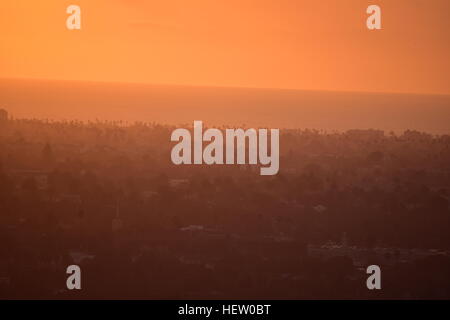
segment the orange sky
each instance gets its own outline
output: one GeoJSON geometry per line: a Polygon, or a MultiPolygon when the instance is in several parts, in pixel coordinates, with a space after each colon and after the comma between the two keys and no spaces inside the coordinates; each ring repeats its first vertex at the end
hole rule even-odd
{"type": "Polygon", "coordinates": [[[230,86],[359,91],[376,91],[450,94],[450,0],[444,0],[250,0],[166,0],[162,1],[142,0],[1,0],[0,5],[0,77],[38,78],[230,86]],[[369,4],[381,5],[383,31],[370,31],[365,28],[366,9],[369,4]],[[71,3],[82,7],[82,31],[70,31],[65,28],[66,8],[71,3]]]}

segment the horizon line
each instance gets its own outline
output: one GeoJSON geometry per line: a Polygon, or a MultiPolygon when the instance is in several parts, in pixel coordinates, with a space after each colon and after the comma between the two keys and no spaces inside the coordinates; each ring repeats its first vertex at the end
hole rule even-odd
{"type": "Polygon", "coordinates": [[[264,90],[281,91],[308,92],[342,93],[349,93],[391,95],[408,95],[431,96],[437,96],[450,97],[450,93],[432,92],[429,93],[425,92],[414,92],[392,91],[371,91],[357,90],[353,91],[349,90],[314,89],[287,88],[267,87],[240,86],[226,85],[188,84],[166,83],[156,83],[132,81],[118,81],[94,80],[72,79],[41,78],[37,77],[4,77],[0,76],[0,81],[8,80],[17,81],[26,81],[59,82],[93,83],[98,84],[127,85],[154,86],[158,86],[196,88],[207,88],[230,89],[264,90]]]}

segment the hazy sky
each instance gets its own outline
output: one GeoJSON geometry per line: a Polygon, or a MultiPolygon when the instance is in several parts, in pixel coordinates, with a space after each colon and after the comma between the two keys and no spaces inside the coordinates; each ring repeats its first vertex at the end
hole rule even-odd
{"type": "Polygon", "coordinates": [[[359,91],[376,91],[450,94],[450,0],[254,0],[166,0],[162,1],[142,0],[0,0],[0,77],[63,79],[230,86],[359,91]],[[382,31],[369,31],[366,27],[366,7],[371,4],[378,4],[382,10],[382,31]],[[70,31],[66,29],[66,6],[76,4],[82,8],[82,31],[70,31]]]}

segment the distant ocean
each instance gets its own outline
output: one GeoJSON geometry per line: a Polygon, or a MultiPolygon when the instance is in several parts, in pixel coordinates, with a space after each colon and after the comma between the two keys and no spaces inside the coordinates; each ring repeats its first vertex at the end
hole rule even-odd
{"type": "Polygon", "coordinates": [[[134,84],[8,79],[0,79],[0,108],[5,108],[14,118],[31,118],[61,120],[120,120],[129,122],[142,121],[166,124],[192,124],[193,120],[202,120],[206,125],[217,126],[240,126],[280,128],[302,128],[321,129],[329,131],[342,131],[350,129],[378,129],[399,132],[409,129],[423,131],[435,134],[450,134],[450,96],[440,95],[419,95],[286,90],[213,87],[200,87],[134,84]]]}

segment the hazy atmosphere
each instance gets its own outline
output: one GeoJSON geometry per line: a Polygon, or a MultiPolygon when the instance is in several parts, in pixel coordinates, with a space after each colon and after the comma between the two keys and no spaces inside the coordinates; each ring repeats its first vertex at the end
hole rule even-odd
{"type": "Polygon", "coordinates": [[[285,128],[305,128],[326,130],[375,129],[398,132],[411,129],[438,134],[450,134],[450,96],[333,92],[210,87],[173,86],[133,84],[24,80],[0,80],[1,101],[0,107],[6,108],[13,117],[64,120],[118,120],[131,122],[142,121],[176,125],[190,123],[194,120],[203,120],[209,125],[228,125],[265,126],[285,128]]]}

